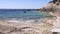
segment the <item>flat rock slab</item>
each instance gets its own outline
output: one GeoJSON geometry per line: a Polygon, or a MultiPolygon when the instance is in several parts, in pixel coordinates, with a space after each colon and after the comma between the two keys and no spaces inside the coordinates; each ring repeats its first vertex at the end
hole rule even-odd
{"type": "Polygon", "coordinates": [[[15,27],[6,25],[0,25],[0,32],[5,33],[7,33],[15,29],[15,27]]]}
{"type": "Polygon", "coordinates": [[[1,20],[0,25],[0,34],[42,34],[43,30],[49,30],[51,26],[41,23],[39,24],[30,24],[18,23],[12,23],[2,22],[1,20]]]}

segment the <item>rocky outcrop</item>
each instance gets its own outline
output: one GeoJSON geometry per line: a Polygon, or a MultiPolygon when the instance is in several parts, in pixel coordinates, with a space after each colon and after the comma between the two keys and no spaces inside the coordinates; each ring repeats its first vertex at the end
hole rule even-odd
{"type": "Polygon", "coordinates": [[[50,29],[52,29],[52,25],[44,24],[46,23],[34,24],[30,24],[18,23],[9,23],[2,21],[0,21],[0,34],[47,34],[45,33],[50,34],[50,32],[51,34],[50,29]]]}
{"type": "Polygon", "coordinates": [[[50,1],[47,5],[42,8],[43,12],[44,11],[56,12],[59,11],[60,13],[60,0],[52,0],[54,1],[50,1]]]}
{"type": "Polygon", "coordinates": [[[51,18],[47,18],[43,19],[43,22],[47,24],[53,25],[53,28],[59,28],[60,26],[60,22],[59,24],[60,20],[60,0],[52,0],[54,1],[50,1],[47,5],[40,9],[41,13],[42,12],[50,13],[53,17],[51,18]]]}

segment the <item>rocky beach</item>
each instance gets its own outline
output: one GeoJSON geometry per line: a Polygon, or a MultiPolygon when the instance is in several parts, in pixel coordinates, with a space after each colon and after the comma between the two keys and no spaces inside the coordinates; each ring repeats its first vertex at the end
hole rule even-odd
{"type": "Polygon", "coordinates": [[[0,21],[0,34],[43,34],[41,33],[46,34],[49,33],[50,34],[50,31],[49,31],[52,27],[52,25],[44,24],[46,23],[34,24],[29,24],[25,23],[27,24],[21,23],[8,23],[4,21],[0,21]],[[48,33],[46,33],[46,32],[47,32],[48,33]]]}
{"type": "MultiPolygon", "coordinates": [[[[60,28],[60,26],[59,27],[60,23],[59,22],[60,21],[60,1],[59,0],[53,0],[49,2],[46,6],[43,7],[42,9],[39,9],[39,11],[42,11],[43,13],[48,13],[51,14],[51,17],[48,18],[39,19],[42,23],[38,23],[38,24],[36,23],[36,24],[32,24],[32,23],[25,23],[24,22],[23,23],[19,21],[19,23],[16,22],[16,23],[12,23],[5,20],[0,20],[0,34],[52,34],[52,30],[53,28],[60,28]],[[58,23],[58,24],[57,23],[58,23]],[[58,24],[59,24],[59,25],[58,24]]],[[[31,20],[31,21],[34,21],[34,20],[31,20]]],[[[29,22],[27,21],[27,22],[29,22]]]]}

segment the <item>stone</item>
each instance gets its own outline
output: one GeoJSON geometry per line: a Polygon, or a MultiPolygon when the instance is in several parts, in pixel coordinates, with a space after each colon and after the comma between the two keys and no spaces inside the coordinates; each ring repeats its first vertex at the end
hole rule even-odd
{"type": "Polygon", "coordinates": [[[5,33],[7,33],[13,30],[14,28],[15,30],[15,27],[6,25],[1,25],[0,23],[0,32],[5,33]]]}

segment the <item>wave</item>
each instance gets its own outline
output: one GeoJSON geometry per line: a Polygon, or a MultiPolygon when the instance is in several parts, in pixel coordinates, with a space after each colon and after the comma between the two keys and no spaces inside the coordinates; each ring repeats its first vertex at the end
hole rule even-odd
{"type": "Polygon", "coordinates": [[[41,20],[42,19],[32,19],[28,20],[30,19],[25,20],[27,19],[23,20],[25,19],[16,20],[14,17],[13,19],[7,20],[5,20],[5,22],[10,23],[33,23],[31,24],[38,23],[42,23],[41,20]]]}

